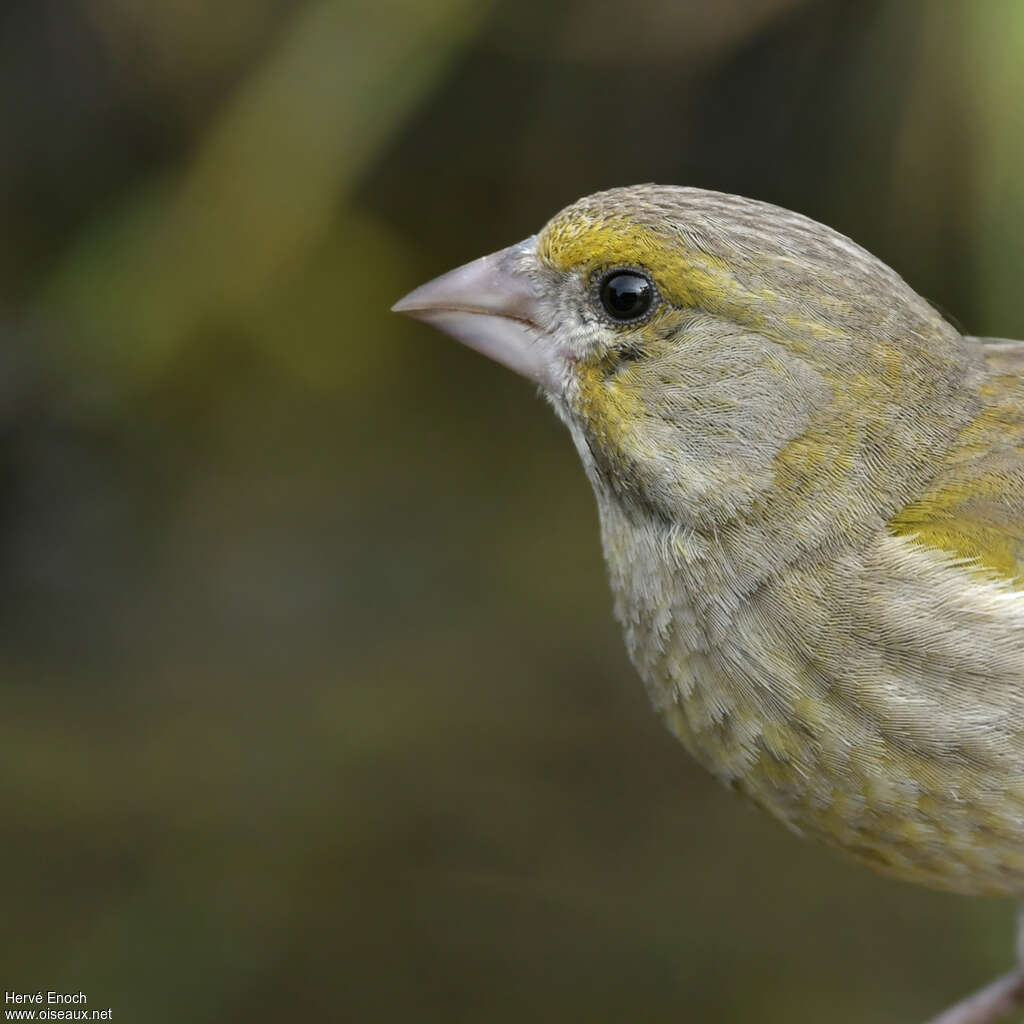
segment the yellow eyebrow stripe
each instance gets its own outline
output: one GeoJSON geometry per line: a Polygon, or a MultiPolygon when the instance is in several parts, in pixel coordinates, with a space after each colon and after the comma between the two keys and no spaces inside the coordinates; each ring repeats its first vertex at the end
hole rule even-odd
{"type": "Polygon", "coordinates": [[[755,294],[745,289],[736,279],[725,260],[685,244],[685,239],[679,236],[668,236],[626,219],[612,218],[596,220],[578,216],[552,222],[542,232],[539,242],[539,253],[542,260],[560,271],[581,270],[585,275],[608,266],[631,265],[648,268],[655,276],[660,291],[669,302],[677,306],[695,306],[732,315],[741,322],[749,321],[756,305],[774,297],[771,293],[755,294]]]}

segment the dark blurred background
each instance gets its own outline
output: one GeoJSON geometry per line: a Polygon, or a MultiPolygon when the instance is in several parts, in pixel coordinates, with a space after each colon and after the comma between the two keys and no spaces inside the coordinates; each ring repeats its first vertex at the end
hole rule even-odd
{"type": "Polygon", "coordinates": [[[530,234],[566,202],[601,187],[654,180],[740,192],[797,209],[852,235],[977,333],[1024,337],[1024,6],[1011,0],[725,0],[626,4],[618,0],[361,0],[6,0],[0,10],[0,660],[0,989],[79,991],[122,1021],[364,1020],[913,1022],[1010,964],[1012,907],[893,884],[797,839],[710,782],[673,742],[649,708],[611,617],[593,501],[568,438],[528,384],[387,308],[428,276],[530,234]]]}

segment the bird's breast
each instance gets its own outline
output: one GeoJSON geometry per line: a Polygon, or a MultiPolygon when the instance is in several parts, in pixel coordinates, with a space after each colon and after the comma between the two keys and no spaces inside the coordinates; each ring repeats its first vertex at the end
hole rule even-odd
{"type": "Polygon", "coordinates": [[[743,593],[717,557],[714,540],[635,520],[602,507],[602,532],[616,606],[631,657],[669,728],[707,769],[799,832],[837,846],[886,873],[958,891],[1003,893],[1024,891],[1024,598],[992,588],[969,592],[943,561],[892,537],[880,542],[876,552],[848,552],[830,561],[786,567],[743,593]]]}

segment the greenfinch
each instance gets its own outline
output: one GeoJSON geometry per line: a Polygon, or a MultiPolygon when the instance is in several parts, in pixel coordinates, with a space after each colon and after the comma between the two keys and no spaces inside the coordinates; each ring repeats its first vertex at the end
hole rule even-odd
{"type": "Polygon", "coordinates": [[[573,203],[527,240],[465,265],[413,291],[393,308],[433,325],[535,382],[568,428],[595,493],[615,610],[631,658],[668,727],[708,770],[802,835],[823,841],[890,875],[962,893],[1024,894],[1024,342],[966,337],[887,266],[846,237],[813,220],[763,202],[692,188],[645,185],[600,192],[573,203]]]}

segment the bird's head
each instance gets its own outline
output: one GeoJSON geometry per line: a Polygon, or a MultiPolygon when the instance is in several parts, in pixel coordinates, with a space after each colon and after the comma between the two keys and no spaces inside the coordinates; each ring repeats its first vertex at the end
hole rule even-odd
{"type": "Polygon", "coordinates": [[[647,185],[617,189],[584,198],[559,213],[536,236],[450,272],[414,291],[393,308],[426,321],[537,382],[569,427],[599,496],[698,530],[783,507],[818,505],[818,512],[856,511],[834,498],[855,492],[879,514],[926,459],[927,450],[950,436],[967,415],[955,398],[966,371],[960,334],[880,261],[828,227],[768,204],[696,189],[647,185]]]}

